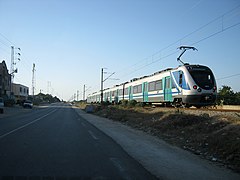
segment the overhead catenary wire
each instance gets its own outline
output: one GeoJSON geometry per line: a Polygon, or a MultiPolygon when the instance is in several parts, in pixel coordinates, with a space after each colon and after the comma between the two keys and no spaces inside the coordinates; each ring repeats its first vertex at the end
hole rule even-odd
{"type": "MultiPolygon", "coordinates": [[[[217,21],[221,20],[222,25],[220,30],[209,35],[190,44],[191,45],[195,45],[199,43],[226,31],[239,25],[240,25],[240,22],[238,22],[232,25],[230,25],[226,27],[223,26],[223,17],[231,13],[240,7],[240,4],[235,7],[210,21],[204,25],[189,33],[178,40],[172,43],[167,46],[156,52],[144,59],[148,59],[160,53],[169,48],[175,44],[182,41],[188,37],[196,33],[201,30],[217,21]]],[[[155,60],[152,60],[152,62],[146,64],[138,68],[123,75],[122,74],[122,78],[134,73],[142,69],[168,57],[178,52],[177,50],[155,60]]],[[[119,72],[117,72],[119,75],[120,70],[119,72]]],[[[136,63],[137,64],[140,62],[136,63]]],[[[125,71],[126,67],[124,70],[125,71]]]]}
{"type": "Polygon", "coordinates": [[[235,74],[223,77],[215,79],[219,81],[220,80],[226,79],[238,76],[240,76],[240,73],[236,74],[235,74]]]}
{"type": "MultiPolygon", "coordinates": [[[[240,25],[240,22],[227,26],[227,27],[223,25],[223,17],[224,17],[234,11],[240,7],[240,5],[239,5],[234,8],[221,15],[214,19],[210,21],[204,25],[200,27],[188,34],[184,36],[178,40],[172,43],[158,51],[154,53],[146,58],[143,58],[143,60],[149,59],[150,58],[158,54],[163,52],[165,50],[180,42],[203,29],[206,27],[207,27],[217,21],[221,20],[222,25],[220,28],[220,30],[216,31],[213,33],[194,42],[190,44],[192,46],[204,41],[217,35],[222,33],[239,25],[240,25]]],[[[178,53],[178,50],[174,49],[176,50],[172,50],[166,55],[161,57],[154,60],[153,61],[153,57],[151,62],[141,66],[142,67],[140,67],[129,72],[129,71],[125,74],[122,75],[121,78],[125,77],[151,65],[165,59],[170,56],[175,54],[178,53]]],[[[233,77],[236,76],[240,75],[238,74],[234,74],[236,75],[227,76],[227,77],[216,79],[219,80],[220,80],[233,77]]],[[[131,66],[131,67],[136,66],[134,65],[141,63],[139,62],[138,62],[131,66]]],[[[116,72],[119,74],[120,71],[116,72]]],[[[126,69],[122,70],[123,71],[127,70],[126,69]]]]}

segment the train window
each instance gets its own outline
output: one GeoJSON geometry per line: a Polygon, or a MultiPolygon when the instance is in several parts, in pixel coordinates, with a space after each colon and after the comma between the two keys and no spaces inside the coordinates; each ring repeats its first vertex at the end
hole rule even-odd
{"type": "Polygon", "coordinates": [[[142,85],[138,85],[137,88],[138,89],[137,92],[140,93],[142,92],[142,85]]]}
{"type": "Polygon", "coordinates": [[[159,80],[155,82],[155,90],[162,90],[162,80],[159,80]]]}
{"type": "Polygon", "coordinates": [[[139,87],[135,86],[133,88],[133,92],[135,95],[138,91],[138,88],[139,87]]]}
{"type": "Polygon", "coordinates": [[[128,88],[125,88],[124,91],[124,95],[128,95],[128,88]]]}
{"type": "Polygon", "coordinates": [[[141,93],[142,91],[142,85],[137,85],[133,87],[133,93],[136,94],[137,93],[141,93]]]}
{"type": "Polygon", "coordinates": [[[155,89],[155,82],[149,82],[148,89],[148,91],[154,91],[155,89]]]}
{"type": "Polygon", "coordinates": [[[120,96],[123,95],[123,89],[121,89],[120,88],[119,93],[120,96]]]}

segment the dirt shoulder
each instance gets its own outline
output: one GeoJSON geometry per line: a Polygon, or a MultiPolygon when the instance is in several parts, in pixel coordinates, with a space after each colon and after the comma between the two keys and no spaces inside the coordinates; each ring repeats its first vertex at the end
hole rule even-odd
{"type": "Polygon", "coordinates": [[[132,108],[119,106],[106,106],[104,107],[96,106],[94,114],[100,116],[105,117],[143,131],[160,138],[174,145],[189,151],[197,155],[223,166],[230,168],[239,173],[240,171],[240,113],[232,112],[223,112],[194,110],[174,109],[157,108],[147,107],[136,107],[132,108]]]}

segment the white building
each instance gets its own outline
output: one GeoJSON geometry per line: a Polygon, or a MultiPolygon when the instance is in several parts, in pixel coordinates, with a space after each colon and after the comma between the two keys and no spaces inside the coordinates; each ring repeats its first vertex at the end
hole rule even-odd
{"type": "Polygon", "coordinates": [[[26,100],[29,94],[29,88],[26,86],[19,84],[17,84],[13,83],[12,86],[12,90],[15,97],[16,101],[19,101],[26,100]]]}

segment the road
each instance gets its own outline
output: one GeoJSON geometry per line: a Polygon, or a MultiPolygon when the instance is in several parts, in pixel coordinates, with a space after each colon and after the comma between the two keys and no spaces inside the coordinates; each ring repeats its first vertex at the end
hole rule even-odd
{"type": "Polygon", "coordinates": [[[82,118],[69,105],[60,103],[44,107],[24,110],[16,115],[2,116],[0,119],[0,177],[3,177],[15,179],[27,177],[39,177],[35,179],[44,179],[41,177],[48,177],[64,179],[64,178],[87,179],[157,179],[141,166],[137,161],[132,158],[114,141],[109,137],[82,118]]]}

